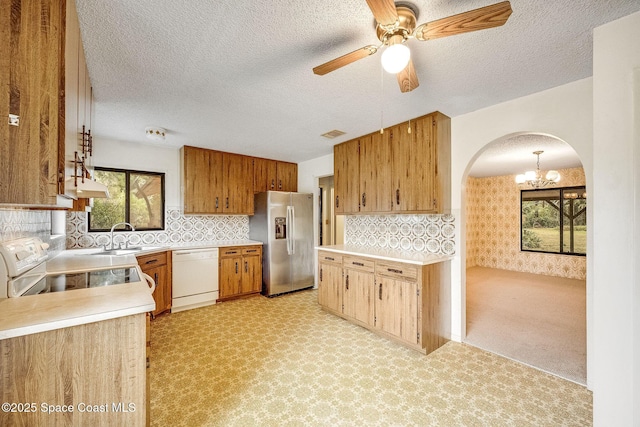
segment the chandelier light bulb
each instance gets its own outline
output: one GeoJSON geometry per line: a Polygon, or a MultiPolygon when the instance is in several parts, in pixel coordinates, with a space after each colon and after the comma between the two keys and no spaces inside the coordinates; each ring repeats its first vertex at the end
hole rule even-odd
{"type": "Polygon", "coordinates": [[[528,171],[523,174],[516,175],[515,180],[517,184],[527,184],[536,189],[543,188],[547,186],[552,185],[560,181],[561,177],[559,172],[555,170],[550,170],[543,176],[540,170],[540,155],[544,151],[534,151],[533,154],[537,156],[537,167],[535,171],[528,171]]]}
{"type": "Polygon", "coordinates": [[[382,54],[381,61],[384,70],[392,74],[397,74],[405,68],[409,62],[410,58],[410,51],[408,47],[403,44],[395,44],[386,48],[382,54]]]}

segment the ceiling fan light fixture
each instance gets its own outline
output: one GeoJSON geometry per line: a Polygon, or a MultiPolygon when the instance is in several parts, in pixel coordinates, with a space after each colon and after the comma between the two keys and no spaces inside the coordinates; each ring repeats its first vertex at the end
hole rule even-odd
{"type": "Polygon", "coordinates": [[[397,74],[405,68],[409,62],[410,58],[410,51],[408,47],[403,44],[394,44],[387,47],[382,54],[381,61],[384,70],[392,74],[397,74]]]}

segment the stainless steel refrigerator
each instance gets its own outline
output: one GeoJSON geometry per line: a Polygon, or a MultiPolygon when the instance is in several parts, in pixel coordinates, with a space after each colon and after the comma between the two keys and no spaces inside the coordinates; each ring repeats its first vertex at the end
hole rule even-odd
{"type": "Polygon", "coordinates": [[[263,241],[263,295],[271,296],[311,287],[314,283],[313,214],[313,195],[309,193],[298,193],[270,191],[255,194],[254,205],[254,214],[250,219],[250,239],[263,241]]]}

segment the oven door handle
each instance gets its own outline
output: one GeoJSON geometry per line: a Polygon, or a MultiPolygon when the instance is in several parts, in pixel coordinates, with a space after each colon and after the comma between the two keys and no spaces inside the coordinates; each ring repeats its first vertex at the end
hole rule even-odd
{"type": "Polygon", "coordinates": [[[156,284],[153,278],[147,274],[146,273],[142,273],[143,278],[147,281],[147,282],[151,291],[150,293],[152,294],[154,293],[156,288],[156,284]]]}

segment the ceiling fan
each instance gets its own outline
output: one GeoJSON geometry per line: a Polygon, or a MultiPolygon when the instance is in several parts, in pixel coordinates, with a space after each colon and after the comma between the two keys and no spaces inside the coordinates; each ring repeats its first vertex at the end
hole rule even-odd
{"type": "Polygon", "coordinates": [[[324,75],[351,63],[376,53],[383,46],[387,46],[382,56],[383,67],[389,72],[396,73],[401,92],[409,92],[418,87],[419,83],[408,48],[403,44],[411,38],[423,41],[480,30],[501,26],[506,22],[512,11],[509,0],[433,21],[416,26],[417,8],[409,3],[400,2],[396,3],[392,0],[366,0],[376,20],[376,30],[380,45],[369,45],[361,48],[313,68],[313,72],[318,75],[324,75]]]}

